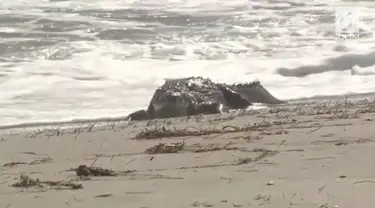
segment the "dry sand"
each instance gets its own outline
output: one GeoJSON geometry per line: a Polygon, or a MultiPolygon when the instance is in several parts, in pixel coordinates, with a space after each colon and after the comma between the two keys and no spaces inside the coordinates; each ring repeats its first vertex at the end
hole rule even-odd
{"type": "MultiPolygon", "coordinates": [[[[0,207],[16,208],[67,207],[101,208],[106,207],[156,208],[211,207],[256,207],[279,208],[287,207],[319,208],[329,207],[352,208],[356,207],[371,208],[375,206],[375,136],[375,115],[372,109],[373,102],[365,101],[342,101],[317,104],[305,104],[253,111],[234,115],[216,115],[129,123],[121,122],[104,125],[83,124],[79,127],[64,129],[47,129],[15,133],[14,129],[4,131],[0,139],[0,207]],[[112,169],[115,176],[77,176],[76,172],[78,165],[85,165],[93,170],[87,174],[95,174],[94,168],[112,169]],[[167,142],[174,153],[164,154],[145,149],[167,142]],[[24,184],[17,184],[31,187],[15,187],[22,174],[24,184]]],[[[164,150],[161,144],[159,150],[164,150]]]]}

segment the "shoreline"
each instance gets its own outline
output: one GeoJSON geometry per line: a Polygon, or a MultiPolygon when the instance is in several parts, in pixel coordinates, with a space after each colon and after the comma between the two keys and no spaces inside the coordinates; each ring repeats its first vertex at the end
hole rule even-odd
{"type": "MultiPolygon", "coordinates": [[[[96,123],[96,125],[105,125],[109,123],[127,122],[128,116],[122,116],[120,117],[107,117],[87,119],[76,119],[64,121],[49,121],[20,123],[5,125],[0,126],[0,134],[5,131],[20,130],[22,131],[22,129],[27,131],[39,128],[72,128],[78,125],[83,125],[87,124],[96,123]]],[[[327,100],[334,101],[350,100],[351,101],[355,100],[368,99],[375,99],[375,92],[371,92],[367,93],[354,93],[339,95],[316,96],[312,97],[294,99],[286,100],[287,104],[273,105],[265,106],[267,105],[261,105],[267,109],[277,107],[285,107],[292,106],[300,104],[315,103],[327,101],[327,100]]],[[[257,109],[249,109],[252,110],[259,110],[257,109]]]]}

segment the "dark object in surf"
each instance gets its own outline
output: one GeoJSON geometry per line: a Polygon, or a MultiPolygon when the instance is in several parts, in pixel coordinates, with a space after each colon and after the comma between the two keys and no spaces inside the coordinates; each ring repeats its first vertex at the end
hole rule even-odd
{"type": "Polygon", "coordinates": [[[281,104],[285,102],[278,99],[273,96],[263,87],[259,81],[249,82],[251,83],[227,85],[228,84],[215,83],[208,79],[200,77],[188,77],[190,78],[172,79],[168,80],[160,87],[155,91],[147,110],[139,110],[129,115],[130,120],[144,120],[160,118],[168,118],[188,116],[202,114],[212,114],[221,113],[223,108],[228,109],[244,109],[250,106],[254,103],[273,104],[281,104]]]}

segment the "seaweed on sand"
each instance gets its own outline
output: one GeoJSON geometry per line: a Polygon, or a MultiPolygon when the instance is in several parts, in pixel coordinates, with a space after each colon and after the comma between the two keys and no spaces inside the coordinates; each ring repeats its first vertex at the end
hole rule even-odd
{"type": "Polygon", "coordinates": [[[37,187],[40,188],[60,189],[83,189],[83,185],[82,184],[74,183],[70,181],[43,181],[38,179],[33,179],[28,176],[22,174],[19,181],[11,185],[14,187],[21,188],[37,187]]]}
{"type": "Polygon", "coordinates": [[[229,133],[244,132],[252,130],[261,130],[262,127],[267,127],[273,124],[271,124],[267,122],[263,122],[263,123],[255,125],[247,126],[243,127],[229,126],[224,126],[220,129],[213,128],[211,129],[198,129],[194,128],[194,130],[191,130],[187,128],[181,129],[172,129],[174,130],[166,129],[164,126],[160,128],[156,127],[156,128],[150,130],[148,129],[147,128],[141,131],[136,135],[134,139],[154,139],[172,137],[177,137],[196,136],[200,136],[214,134],[224,134],[229,133]]]}
{"type": "Polygon", "coordinates": [[[125,175],[128,173],[133,172],[135,171],[114,171],[114,170],[97,167],[93,167],[84,165],[81,165],[77,167],[79,168],[74,169],[76,173],[77,176],[116,176],[125,175]]]}

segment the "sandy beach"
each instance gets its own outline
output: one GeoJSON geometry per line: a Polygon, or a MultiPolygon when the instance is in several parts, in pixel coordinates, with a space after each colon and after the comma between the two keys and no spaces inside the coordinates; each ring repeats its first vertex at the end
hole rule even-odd
{"type": "Polygon", "coordinates": [[[298,104],[239,113],[137,122],[112,122],[102,125],[95,123],[78,124],[72,128],[53,127],[30,130],[4,129],[0,136],[0,207],[12,208],[69,207],[101,208],[106,207],[162,208],[175,207],[250,207],[283,208],[295,207],[312,208],[351,208],[355,207],[368,208],[374,207],[375,176],[374,153],[375,115],[372,107],[375,103],[367,100],[350,101],[343,99],[324,103],[298,104]]]}

